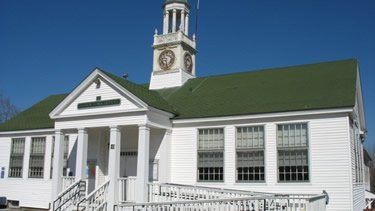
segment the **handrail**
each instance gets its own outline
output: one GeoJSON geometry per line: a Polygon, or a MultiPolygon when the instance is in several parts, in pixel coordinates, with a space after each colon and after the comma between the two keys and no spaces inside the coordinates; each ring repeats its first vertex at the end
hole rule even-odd
{"type": "Polygon", "coordinates": [[[109,181],[110,183],[109,179],[108,181],[104,183],[95,190],[90,193],[86,198],[87,198],[87,200],[91,198],[101,189],[105,186],[109,185],[109,181]]]}
{"type": "Polygon", "coordinates": [[[86,191],[86,182],[81,180],[80,180],[78,181],[77,181],[71,185],[65,190],[58,195],[57,199],[53,201],[53,211],[61,210],[62,207],[70,201],[78,196],[79,197],[81,193],[86,191]]]}
{"type": "MultiPolygon", "coordinates": [[[[82,200],[78,202],[76,208],[77,206],[76,210],[79,211],[83,211],[79,209],[81,204],[86,201],[86,197],[82,199],[82,200]]],[[[86,206],[85,206],[83,210],[87,209],[86,208],[86,206]]]]}
{"type": "Polygon", "coordinates": [[[77,210],[79,210],[80,205],[84,203],[82,202],[86,202],[85,208],[83,210],[87,209],[88,211],[92,208],[94,210],[100,209],[101,208],[106,204],[106,200],[108,188],[110,181],[107,181],[92,192],[86,197],[77,204],[77,210]],[[96,204],[98,206],[95,206],[95,202],[96,203],[98,202],[100,203],[96,204]]]}
{"type": "Polygon", "coordinates": [[[62,189],[64,190],[66,189],[71,185],[75,183],[75,176],[62,176],[62,189]]]}
{"type": "Polygon", "coordinates": [[[230,198],[216,199],[208,199],[189,201],[180,201],[158,202],[123,204],[115,205],[115,211],[128,210],[128,208],[132,208],[134,210],[157,210],[166,208],[169,209],[177,208],[180,210],[190,210],[189,208],[196,210],[200,210],[211,206],[214,207],[219,208],[219,207],[231,210],[276,210],[290,208],[294,210],[302,211],[302,210],[306,211],[325,210],[325,203],[315,204],[311,204],[310,200],[326,198],[324,194],[308,198],[302,196],[300,197],[291,197],[269,196],[268,195],[247,197],[230,198]]]}
{"type": "Polygon", "coordinates": [[[215,188],[199,186],[194,186],[174,184],[168,184],[149,183],[149,202],[177,201],[181,201],[182,200],[187,201],[209,199],[234,198],[256,196],[271,196],[275,194],[270,193],[254,192],[250,191],[236,190],[220,188],[215,188]]]}
{"type": "MultiPolygon", "coordinates": [[[[238,190],[222,188],[211,187],[194,185],[189,185],[170,183],[162,183],[156,185],[165,186],[176,187],[187,188],[191,188],[204,190],[211,191],[217,191],[225,193],[242,194],[247,194],[251,195],[255,194],[259,194],[263,195],[263,194],[267,195],[272,194],[274,193],[264,192],[259,192],[242,190],[238,190]]],[[[156,183],[149,183],[151,185],[156,183]]]]}
{"type": "MultiPolygon", "coordinates": [[[[298,200],[305,200],[309,201],[311,199],[309,198],[289,197],[282,197],[272,196],[266,197],[258,196],[254,196],[252,197],[247,197],[231,198],[211,199],[206,199],[190,201],[177,201],[159,202],[155,202],[137,203],[133,203],[121,204],[120,206],[124,207],[135,206],[141,206],[160,205],[175,205],[173,204],[195,203],[199,204],[200,203],[204,203],[223,202],[239,201],[248,200],[255,200],[274,199],[279,199],[298,200]]],[[[313,198],[318,198],[320,199],[325,197],[325,195],[319,195],[313,198]]]]}

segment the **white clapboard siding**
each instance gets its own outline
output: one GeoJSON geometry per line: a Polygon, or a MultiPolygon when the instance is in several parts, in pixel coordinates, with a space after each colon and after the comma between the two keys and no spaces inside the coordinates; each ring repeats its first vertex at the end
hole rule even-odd
{"type": "Polygon", "coordinates": [[[366,205],[365,200],[365,188],[363,184],[354,184],[353,187],[353,210],[363,210],[366,205]]]}
{"type": "Polygon", "coordinates": [[[68,115],[72,115],[103,112],[107,112],[114,111],[114,112],[130,110],[139,108],[141,107],[134,102],[128,97],[118,91],[117,91],[111,86],[102,79],[100,88],[96,88],[96,84],[95,82],[90,85],[70,104],[59,114],[63,116],[68,115]],[[105,106],[93,108],[78,109],[77,106],[79,103],[83,103],[96,101],[96,97],[100,96],[102,100],[106,100],[121,99],[121,105],[105,106]]]}
{"type": "MultiPolygon", "coordinates": [[[[29,207],[48,208],[51,197],[51,190],[52,184],[49,175],[45,174],[45,178],[39,179],[31,179],[26,177],[22,178],[8,178],[9,163],[11,143],[11,138],[0,138],[0,168],[5,166],[5,178],[0,180],[0,196],[6,196],[8,200],[15,200],[20,202],[20,206],[25,207],[29,207]]],[[[50,165],[50,161],[46,162],[46,160],[51,158],[46,153],[45,160],[45,171],[49,172],[50,166],[46,164],[50,165]]],[[[24,171],[29,167],[28,164],[23,166],[24,171]]],[[[29,159],[26,156],[26,150],[25,152],[24,161],[29,159]]],[[[30,136],[26,136],[27,139],[30,139],[30,136]]],[[[53,139],[47,138],[48,141],[53,139]]]]}
{"type": "Polygon", "coordinates": [[[348,154],[350,150],[348,135],[348,116],[330,116],[332,117],[306,118],[296,119],[295,117],[292,122],[307,122],[309,126],[309,142],[310,182],[306,183],[290,183],[282,184],[277,182],[277,160],[276,137],[276,125],[279,123],[288,123],[287,119],[284,121],[270,119],[257,122],[253,120],[247,125],[265,125],[265,152],[266,182],[254,184],[239,184],[235,183],[235,126],[246,125],[246,121],[237,122],[231,122],[216,124],[210,123],[195,125],[188,127],[175,127],[172,134],[171,155],[171,182],[185,184],[210,186],[266,192],[291,193],[309,193],[316,194],[326,190],[330,196],[330,203],[326,208],[331,211],[336,210],[351,210],[352,195],[350,163],[350,157],[348,154]],[[221,183],[200,183],[196,182],[197,151],[197,128],[201,128],[217,127],[225,127],[225,136],[224,175],[225,182],[221,183]]]}
{"type": "Polygon", "coordinates": [[[152,90],[155,89],[160,89],[164,88],[177,87],[182,85],[188,80],[193,77],[193,76],[189,74],[182,70],[179,70],[174,72],[166,74],[162,74],[154,73],[152,74],[149,88],[152,90]]]}
{"type": "MultiPolygon", "coordinates": [[[[11,138],[5,137],[0,137],[0,171],[2,167],[5,167],[5,178],[3,179],[0,178],[0,182],[2,182],[7,178],[8,172],[9,161],[11,148],[11,138]]],[[[0,196],[2,188],[0,185],[0,196]]]]}
{"type": "Polygon", "coordinates": [[[36,207],[45,209],[49,208],[49,204],[51,196],[51,190],[52,184],[51,180],[47,179],[9,179],[5,180],[0,180],[0,190],[2,196],[6,196],[8,200],[16,200],[20,202],[20,207],[36,207]]]}

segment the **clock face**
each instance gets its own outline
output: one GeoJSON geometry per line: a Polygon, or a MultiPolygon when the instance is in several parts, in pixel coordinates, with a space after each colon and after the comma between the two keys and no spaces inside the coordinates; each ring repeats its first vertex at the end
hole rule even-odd
{"type": "Polygon", "coordinates": [[[175,61],[175,54],[170,50],[166,50],[162,52],[159,57],[159,66],[164,70],[169,70],[173,65],[175,61]]]}
{"type": "Polygon", "coordinates": [[[186,69],[190,74],[192,71],[193,63],[192,56],[188,53],[186,53],[184,57],[184,64],[186,69]]]}

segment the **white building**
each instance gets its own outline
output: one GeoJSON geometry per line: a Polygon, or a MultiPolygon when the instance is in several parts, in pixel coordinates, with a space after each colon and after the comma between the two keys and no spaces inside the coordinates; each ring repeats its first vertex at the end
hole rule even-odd
{"type": "Polygon", "coordinates": [[[358,64],[356,60],[347,60],[199,78],[196,74],[196,41],[189,34],[189,5],[187,0],[166,0],[164,6],[164,22],[163,34],[154,34],[154,49],[153,69],[149,86],[139,85],[100,69],[93,70],[71,93],[48,97],[0,126],[0,195],[23,207],[34,207],[57,210],[79,208],[128,210],[134,208],[144,209],[165,207],[207,207],[230,210],[362,210],[365,206],[364,170],[362,144],[366,135],[366,128],[358,64]],[[329,195],[329,202],[326,207],[326,199],[323,190],[329,195]]]}

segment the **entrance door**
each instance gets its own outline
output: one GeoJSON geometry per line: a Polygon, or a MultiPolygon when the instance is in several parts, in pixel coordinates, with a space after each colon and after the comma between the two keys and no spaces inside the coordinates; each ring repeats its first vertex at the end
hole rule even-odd
{"type": "Polygon", "coordinates": [[[122,151],[121,154],[121,164],[120,173],[121,177],[136,176],[137,174],[137,151],[135,150],[128,150],[126,151],[122,151]]]}

